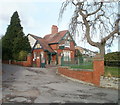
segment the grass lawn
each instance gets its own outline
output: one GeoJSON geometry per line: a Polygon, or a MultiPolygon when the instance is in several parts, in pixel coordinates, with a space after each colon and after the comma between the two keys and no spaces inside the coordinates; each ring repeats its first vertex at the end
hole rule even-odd
{"type": "Polygon", "coordinates": [[[120,77],[120,66],[119,68],[117,67],[113,67],[105,66],[105,72],[104,76],[109,76],[116,77],[120,77]]]}
{"type": "Polygon", "coordinates": [[[69,66],[74,69],[74,68],[77,69],[77,68],[80,69],[93,69],[93,65],[91,64],[85,64],[87,65],[83,64],[85,65],[75,65],[69,66]]]}
{"type": "MultiPolygon", "coordinates": [[[[104,76],[109,76],[116,77],[120,77],[120,66],[119,68],[117,67],[113,67],[105,66],[105,72],[104,76]]],[[[79,65],[75,65],[69,66],[74,69],[74,68],[77,69],[77,68],[80,69],[93,69],[93,67],[92,63],[88,63],[90,64],[79,65]]]]}

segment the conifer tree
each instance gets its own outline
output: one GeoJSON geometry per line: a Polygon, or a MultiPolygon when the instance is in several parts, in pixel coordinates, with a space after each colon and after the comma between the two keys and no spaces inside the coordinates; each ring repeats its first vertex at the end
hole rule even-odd
{"type": "Polygon", "coordinates": [[[9,25],[5,34],[2,38],[2,58],[6,60],[10,59],[14,59],[18,58],[14,56],[16,55],[22,50],[29,52],[30,50],[30,45],[27,38],[26,37],[23,32],[23,27],[21,26],[19,16],[17,11],[15,12],[14,12],[11,18],[10,25],[9,25]]]}

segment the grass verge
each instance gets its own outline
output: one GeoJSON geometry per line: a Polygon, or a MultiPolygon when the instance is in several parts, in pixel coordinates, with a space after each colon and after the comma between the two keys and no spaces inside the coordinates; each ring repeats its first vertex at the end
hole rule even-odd
{"type": "Polygon", "coordinates": [[[120,79],[120,67],[115,67],[105,66],[105,72],[104,76],[119,77],[120,79]]]}
{"type": "MultiPolygon", "coordinates": [[[[120,79],[120,67],[115,67],[105,66],[105,72],[104,76],[111,77],[119,77],[120,79]]],[[[90,64],[78,65],[74,65],[70,66],[71,68],[76,69],[93,69],[93,67],[92,63],[90,64]]]]}

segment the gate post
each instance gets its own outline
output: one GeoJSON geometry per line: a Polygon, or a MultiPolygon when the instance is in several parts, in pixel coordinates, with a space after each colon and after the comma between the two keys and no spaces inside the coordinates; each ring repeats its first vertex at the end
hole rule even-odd
{"type": "Polygon", "coordinates": [[[41,66],[40,62],[41,64],[40,59],[40,57],[37,57],[36,59],[36,63],[37,67],[40,67],[41,66]]]}
{"type": "Polygon", "coordinates": [[[93,70],[94,68],[93,75],[93,83],[98,86],[100,85],[100,78],[102,74],[103,76],[104,72],[104,58],[102,57],[98,54],[94,57],[93,66],[93,70]]]}
{"type": "Polygon", "coordinates": [[[28,66],[32,66],[32,56],[30,52],[27,56],[27,64],[28,66]]]}

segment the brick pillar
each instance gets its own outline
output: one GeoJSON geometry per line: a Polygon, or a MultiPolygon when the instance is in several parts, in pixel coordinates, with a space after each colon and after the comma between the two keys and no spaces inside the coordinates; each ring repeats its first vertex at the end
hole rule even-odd
{"type": "Polygon", "coordinates": [[[61,56],[58,56],[58,65],[61,65],[61,56]]]}
{"type": "Polygon", "coordinates": [[[97,54],[94,58],[93,65],[94,72],[93,70],[93,83],[98,86],[100,85],[100,76],[104,74],[104,58],[102,57],[98,54],[98,56],[97,54]]]}
{"type": "Polygon", "coordinates": [[[29,53],[27,56],[27,62],[28,66],[32,66],[32,55],[29,53]]]}
{"type": "Polygon", "coordinates": [[[41,61],[40,63],[40,57],[37,57],[36,62],[37,67],[38,67],[42,66],[40,65],[41,61]]]}

